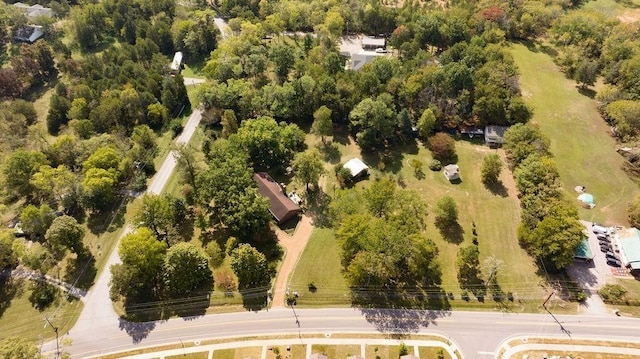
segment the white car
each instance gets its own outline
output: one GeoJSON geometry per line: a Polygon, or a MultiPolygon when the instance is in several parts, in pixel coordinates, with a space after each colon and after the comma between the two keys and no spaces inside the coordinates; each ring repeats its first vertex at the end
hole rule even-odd
{"type": "Polygon", "coordinates": [[[376,48],[375,51],[377,53],[386,53],[387,51],[386,49],[382,48],[376,48]]]}

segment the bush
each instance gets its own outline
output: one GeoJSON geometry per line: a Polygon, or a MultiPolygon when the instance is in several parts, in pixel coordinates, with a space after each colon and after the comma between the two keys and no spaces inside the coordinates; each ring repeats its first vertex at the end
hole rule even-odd
{"type": "Polygon", "coordinates": [[[624,302],[627,291],[621,286],[616,284],[612,285],[613,284],[607,284],[598,291],[598,293],[601,297],[604,302],[615,304],[620,304],[624,302]]]}
{"type": "Polygon", "coordinates": [[[182,120],[181,118],[177,118],[170,121],[169,125],[169,129],[172,133],[172,137],[175,137],[182,132],[183,128],[182,120]]]}
{"type": "Polygon", "coordinates": [[[32,291],[31,295],[29,296],[29,300],[35,308],[41,311],[53,303],[57,297],[59,293],[59,289],[56,287],[45,282],[34,282],[31,287],[32,291]]]}
{"type": "Polygon", "coordinates": [[[239,243],[238,239],[235,237],[229,237],[226,242],[225,247],[225,251],[227,255],[230,255],[233,250],[237,247],[238,247],[239,243]]]}
{"type": "Polygon", "coordinates": [[[399,348],[398,346],[399,355],[401,356],[408,355],[409,350],[405,343],[400,343],[399,348]]]}
{"type": "Polygon", "coordinates": [[[438,133],[429,138],[427,146],[432,153],[433,158],[437,159],[441,161],[449,161],[454,159],[456,154],[455,147],[455,142],[453,138],[449,135],[444,133],[438,133]]]}
{"type": "Polygon", "coordinates": [[[429,168],[430,170],[435,171],[440,171],[442,168],[442,164],[439,160],[435,159],[430,163],[429,168]]]}
{"type": "Polygon", "coordinates": [[[219,244],[215,241],[211,241],[205,246],[205,251],[210,258],[210,265],[214,268],[221,266],[224,260],[225,254],[222,250],[219,244]]]}

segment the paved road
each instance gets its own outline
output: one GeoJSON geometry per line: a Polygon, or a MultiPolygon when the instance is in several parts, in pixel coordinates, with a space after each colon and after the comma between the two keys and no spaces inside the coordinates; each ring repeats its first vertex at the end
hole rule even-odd
{"type": "Polygon", "coordinates": [[[221,314],[140,324],[129,324],[120,330],[113,324],[107,327],[95,327],[92,332],[101,333],[100,337],[89,341],[75,341],[71,349],[73,357],[84,357],[116,351],[170,343],[187,342],[212,338],[275,334],[358,332],[435,333],[441,334],[448,338],[460,348],[465,358],[490,358],[503,341],[510,337],[539,335],[577,338],[610,339],[637,341],[640,328],[640,319],[616,317],[556,315],[556,320],[550,315],[467,312],[443,312],[395,310],[365,310],[346,308],[324,309],[298,309],[294,312],[290,309],[283,308],[268,311],[221,314]],[[296,314],[301,326],[296,326],[296,314]]]}

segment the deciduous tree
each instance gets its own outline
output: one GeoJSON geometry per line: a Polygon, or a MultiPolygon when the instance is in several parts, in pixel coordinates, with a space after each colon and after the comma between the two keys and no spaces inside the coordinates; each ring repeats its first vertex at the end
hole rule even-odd
{"type": "Polygon", "coordinates": [[[238,278],[240,289],[255,289],[267,286],[269,283],[270,277],[267,264],[267,260],[264,254],[263,254],[249,244],[243,243],[233,250],[230,257],[230,264],[235,273],[238,278]]]}
{"type": "Polygon", "coordinates": [[[36,151],[17,150],[6,157],[5,163],[2,169],[4,175],[5,185],[8,190],[20,196],[27,196],[32,194],[33,188],[30,181],[35,173],[39,170],[40,166],[47,164],[46,156],[42,152],[36,151]]]}
{"type": "Polygon", "coordinates": [[[205,283],[212,280],[212,274],[208,262],[209,258],[202,249],[190,243],[181,242],[168,249],[164,260],[163,269],[163,277],[165,286],[169,293],[175,296],[184,296],[199,288],[205,283]]]}
{"type": "Polygon", "coordinates": [[[458,209],[454,199],[449,196],[444,196],[437,201],[435,211],[435,221],[436,225],[440,228],[447,228],[452,226],[456,224],[458,219],[458,209]]]}
{"type": "Polygon", "coordinates": [[[66,248],[79,255],[86,253],[86,249],[83,243],[83,238],[85,233],[82,227],[75,218],[66,215],[55,218],[45,234],[45,238],[49,246],[55,249],[60,248],[66,248]]]}
{"type": "Polygon", "coordinates": [[[432,136],[428,140],[428,147],[432,154],[433,158],[444,162],[446,161],[450,161],[455,158],[456,154],[455,145],[454,139],[450,136],[444,133],[439,132],[432,136]]]}
{"type": "Polygon", "coordinates": [[[481,176],[483,183],[488,184],[493,184],[498,182],[500,173],[502,169],[502,162],[497,154],[490,154],[485,157],[481,169],[481,176]]]}
{"type": "Polygon", "coordinates": [[[315,111],[313,115],[314,121],[312,127],[312,132],[316,134],[321,136],[321,139],[324,145],[325,143],[325,136],[331,136],[333,133],[333,126],[331,118],[332,112],[329,108],[323,105],[315,111]]]}
{"type": "Polygon", "coordinates": [[[39,208],[33,205],[26,206],[21,213],[20,220],[22,224],[22,228],[25,233],[32,238],[38,240],[43,240],[46,232],[48,230],[56,216],[54,212],[46,203],[39,207],[39,208]]]}
{"type": "Polygon", "coordinates": [[[311,183],[317,186],[320,177],[324,171],[324,164],[318,150],[314,148],[297,154],[292,163],[295,176],[301,181],[306,184],[306,190],[309,191],[309,184],[311,183]]]}

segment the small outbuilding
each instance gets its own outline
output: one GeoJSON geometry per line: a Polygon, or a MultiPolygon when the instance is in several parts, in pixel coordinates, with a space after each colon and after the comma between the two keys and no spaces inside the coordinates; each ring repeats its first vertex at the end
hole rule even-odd
{"type": "Polygon", "coordinates": [[[504,141],[504,135],[508,127],[502,126],[498,126],[492,125],[490,126],[486,126],[484,131],[485,143],[491,147],[499,147],[503,145],[504,141]]]}
{"type": "Polygon", "coordinates": [[[32,5],[26,4],[19,2],[13,4],[13,6],[23,12],[27,17],[32,18],[36,18],[42,16],[49,17],[53,17],[53,12],[51,8],[44,7],[38,4],[32,5]]]}
{"type": "Polygon", "coordinates": [[[271,214],[277,222],[279,224],[283,223],[299,214],[300,209],[299,205],[293,202],[294,201],[285,194],[282,187],[272,178],[266,172],[254,173],[254,179],[258,185],[258,192],[269,200],[270,206],[269,210],[271,214]]]}
{"type": "Polygon", "coordinates": [[[15,33],[13,39],[18,42],[23,42],[32,44],[33,43],[44,35],[44,30],[43,32],[42,26],[36,25],[23,25],[18,28],[15,33]]]}
{"type": "Polygon", "coordinates": [[[183,57],[183,53],[179,51],[175,53],[170,67],[171,71],[172,74],[176,74],[180,73],[182,69],[183,57]]]}
{"type": "Polygon", "coordinates": [[[364,36],[362,40],[362,48],[366,50],[375,50],[379,48],[383,48],[383,50],[386,46],[386,39],[384,38],[376,38],[364,36]]]}
{"type": "Polygon", "coordinates": [[[362,176],[366,176],[368,173],[369,168],[361,159],[357,158],[353,158],[345,163],[342,167],[349,169],[353,178],[357,178],[362,176]]]}
{"type": "Polygon", "coordinates": [[[580,203],[584,208],[588,209],[592,209],[596,206],[595,203],[594,196],[588,193],[581,193],[577,198],[580,203]]]}
{"type": "Polygon", "coordinates": [[[578,246],[574,255],[574,258],[577,259],[585,261],[589,261],[593,260],[594,256],[594,255],[589,244],[588,238],[583,238],[579,246],[578,246]]]}
{"type": "Polygon", "coordinates": [[[458,166],[454,164],[450,164],[444,167],[444,176],[450,181],[459,180],[460,178],[460,171],[459,166],[458,166]]]}

